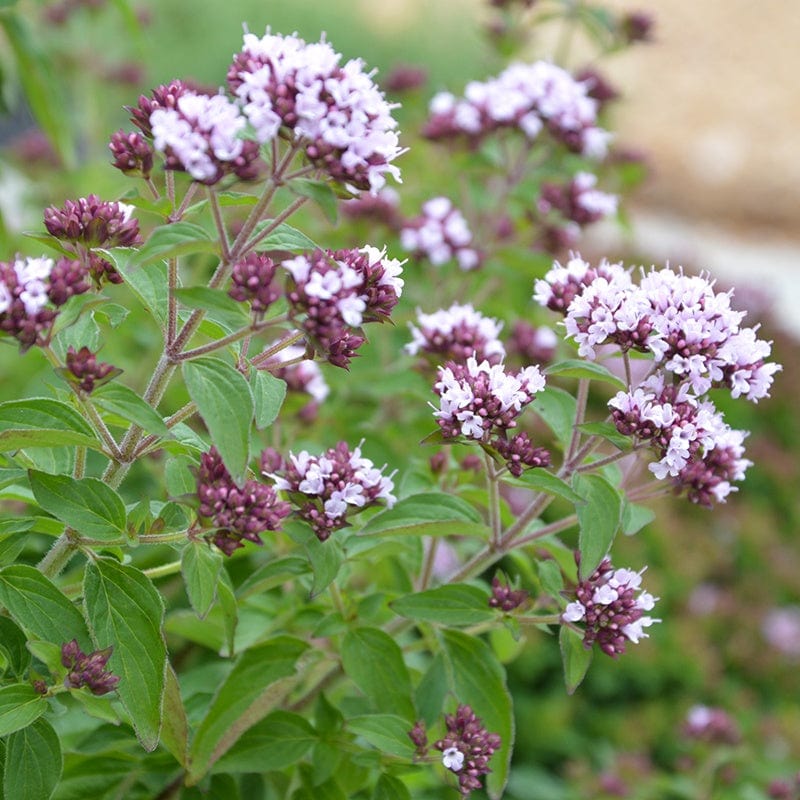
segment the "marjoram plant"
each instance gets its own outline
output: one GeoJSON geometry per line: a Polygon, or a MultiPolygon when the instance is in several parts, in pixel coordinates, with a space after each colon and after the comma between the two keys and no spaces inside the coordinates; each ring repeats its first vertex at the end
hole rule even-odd
{"type": "Polygon", "coordinates": [[[463,97],[435,95],[423,135],[448,145],[460,169],[473,158],[483,171],[467,217],[443,194],[426,199],[421,216],[402,221],[386,180],[400,181],[401,143],[392,106],[360,60],[345,61],[325,39],[315,43],[267,32],[247,35],[228,69],[226,88],[212,95],[175,79],[129,107],[134,129],[112,135],[113,164],[139,185],[119,203],[91,195],[45,209],[43,242],[55,255],[7,257],[0,265],[0,332],[24,357],[46,359],[48,376],[34,395],[0,403],[0,795],[10,800],[78,797],[173,798],[216,797],[383,800],[505,793],[514,742],[513,704],[491,632],[519,639],[534,629],[556,635],[567,686],[574,693],[596,652],[616,660],[660,623],[642,565],[615,565],[610,551],[617,533],[633,534],[654,517],[643,502],[668,491],[710,508],[725,499],[745,474],[744,432],[730,428],[712,400],[716,391],[755,402],[767,396],[777,365],[769,362],[770,347],[707,275],[586,260],[574,251],[526,285],[537,303],[505,346],[501,321],[476,310],[481,279],[485,295],[503,293],[506,244],[516,236],[541,253],[574,245],[581,227],[617,211],[617,198],[594,188],[611,139],[599,120],[598,78],[577,78],[552,62],[514,63],[491,81],[470,83],[463,97]],[[406,425],[393,446],[354,425],[343,435],[327,405],[356,420],[324,378],[363,354],[370,371],[355,370],[384,425],[406,425]],[[287,222],[305,206],[368,223],[384,240],[327,250],[324,228],[307,235],[287,222]],[[390,324],[409,297],[421,304],[403,352],[390,324]],[[564,329],[565,343],[528,322],[546,315],[564,329]],[[386,240],[412,254],[408,263],[388,254],[386,240]],[[105,363],[99,351],[106,345],[129,363],[105,363]]]}

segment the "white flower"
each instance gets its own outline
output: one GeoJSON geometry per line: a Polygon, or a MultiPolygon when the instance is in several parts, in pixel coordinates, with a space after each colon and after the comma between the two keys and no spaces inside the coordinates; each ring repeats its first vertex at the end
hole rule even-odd
{"type": "Polygon", "coordinates": [[[464,754],[454,747],[449,747],[443,751],[442,758],[442,762],[444,766],[454,772],[457,772],[461,770],[463,766],[465,758],[464,754]]]}

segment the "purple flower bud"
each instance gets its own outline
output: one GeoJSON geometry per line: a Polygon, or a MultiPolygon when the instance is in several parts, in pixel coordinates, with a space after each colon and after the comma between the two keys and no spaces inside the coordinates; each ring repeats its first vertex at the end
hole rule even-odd
{"type": "Polygon", "coordinates": [[[59,240],[85,244],[88,247],[131,247],[142,243],[138,222],[132,215],[133,207],[122,203],[101,201],[97,195],[91,195],[74,201],[68,199],[62,207],[49,206],[44,212],[44,224],[50,234],[59,240]]]}
{"type": "Polygon", "coordinates": [[[101,650],[95,651],[87,655],[80,650],[77,641],[73,640],[63,644],[61,650],[61,663],[68,671],[63,683],[66,687],[76,689],[86,686],[94,695],[102,695],[115,691],[121,679],[105,668],[114,648],[110,646],[101,650]]]}
{"type": "Polygon", "coordinates": [[[408,735],[416,749],[416,756],[423,757],[428,753],[428,738],[424,721],[418,720],[409,732],[408,730],[408,735]]]}
{"type": "Polygon", "coordinates": [[[113,156],[112,165],[127,175],[140,177],[148,179],[152,171],[154,151],[141,134],[136,132],[127,132],[120,130],[113,134],[109,143],[109,149],[113,156]]]}
{"type": "Polygon", "coordinates": [[[505,612],[509,612],[519,607],[528,600],[529,594],[527,590],[513,590],[510,585],[501,581],[499,576],[495,576],[492,581],[492,594],[488,602],[490,607],[499,609],[505,612]]]}
{"type": "Polygon", "coordinates": [[[197,472],[197,492],[200,503],[198,515],[209,520],[216,529],[212,535],[212,540],[227,556],[243,545],[241,541],[246,540],[259,545],[263,544],[259,534],[267,530],[272,531],[279,530],[283,520],[290,512],[289,504],[278,499],[274,488],[254,480],[248,480],[240,487],[234,482],[215,447],[201,456],[201,462],[197,472]]]}
{"type": "Polygon", "coordinates": [[[446,733],[443,738],[434,743],[433,747],[443,753],[443,764],[458,776],[459,790],[465,798],[474,790],[482,788],[481,777],[492,771],[488,765],[491,756],[502,746],[499,734],[489,732],[468,705],[459,705],[455,715],[445,715],[446,733]]]}
{"type": "Polygon", "coordinates": [[[250,301],[253,313],[257,316],[262,316],[274,302],[278,300],[282,294],[281,289],[273,283],[277,268],[272,259],[261,253],[252,252],[234,264],[232,272],[232,287],[229,291],[229,295],[234,299],[241,302],[250,301]]]}
{"type": "Polygon", "coordinates": [[[526,432],[522,432],[508,439],[499,436],[491,443],[498,452],[506,461],[506,466],[513,476],[519,477],[525,468],[546,467],[550,465],[551,459],[549,451],[543,447],[534,446],[526,432]]]}
{"type": "Polygon", "coordinates": [[[98,386],[120,374],[121,370],[108,363],[97,361],[96,355],[86,345],[77,352],[70,344],[66,356],[66,362],[65,377],[77,386],[84,393],[89,394],[98,386]]]}

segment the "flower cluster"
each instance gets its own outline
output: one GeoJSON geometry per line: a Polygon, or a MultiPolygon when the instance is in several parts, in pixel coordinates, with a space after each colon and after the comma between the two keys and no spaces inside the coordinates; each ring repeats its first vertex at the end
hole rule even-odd
{"type": "Polygon", "coordinates": [[[589,650],[596,641],[603,652],[614,658],[624,653],[628,641],[635,643],[649,635],[643,630],[659,620],[643,614],[653,609],[657,599],[641,588],[641,577],[644,569],[637,573],[627,569],[614,569],[607,557],[588,578],[579,582],[575,590],[576,599],[568,604],[562,615],[562,620],[569,624],[582,623],[584,632],[583,645],[589,650]]]}
{"type": "Polygon", "coordinates": [[[122,370],[106,362],[98,362],[96,355],[87,346],[83,346],[77,351],[70,345],[67,351],[65,360],[66,366],[60,374],[84,393],[89,394],[98,386],[119,375],[122,370]]]}
{"type": "Polygon", "coordinates": [[[55,261],[45,257],[35,258],[19,258],[12,262],[0,262],[0,331],[16,338],[24,350],[36,344],[42,344],[46,342],[59,308],[65,304],[70,297],[88,291],[87,270],[80,262],[63,257],[55,261]]]}
{"type": "Polygon", "coordinates": [[[95,695],[103,695],[115,691],[121,679],[106,669],[107,663],[112,654],[113,647],[108,647],[102,650],[95,651],[87,655],[80,650],[77,640],[73,639],[69,642],[63,644],[61,648],[61,663],[68,671],[64,679],[64,685],[68,688],[73,688],[77,689],[86,686],[95,695]]]}
{"type": "Polygon", "coordinates": [[[216,448],[212,447],[209,452],[202,454],[197,476],[197,493],[200,501],[199,514],[210,521],[214,528],[212,542],[227,555],[231,555],[235,550],[243,546],[242,539],[259,545],[263,544],[259,534],[267,530],[274,531],[279,529],[283,518],[291,512],[289,504],[278,499],[275,491],[272,487],[255,480],[247,480],[240,488],[235,482],[223,462],[216,448]]]}
{"type": "Polygon", "coordinates": [[[464,97],[460,99],[445,91],[432,97],[429,108],[430,116],[423,132],[430,139],[439,139],[465,136],[471,140],[478,140],[499,129],[520,129],[528,139],[535,139],[544,128],[572,150],[593,158],[605,157],[610,135],[597,125],[598,102],[590,96],[588,84],[576,80],[561,68],[544,60],[530,64],[513,63],[497,77],[484,82],[472,81],[466,88],[464,97]]]}
{"type": "Polygon", "coordinates": [[[423,203],[421,216],[406,222],[400,233],[403,248],[419,258],[425,258],[438,267],[454,257],[462,270],[467,271],[479,268],[482,260],[481,254],[471,246],[473,236],[461,212],[453,206],[452,202],[446,197],[435,197],[423,203]]]}
{"type": "Polygon", "coordinates": [[[405,351],[413,356],[422,353],[436,356],[441,359],[464,363],[471,355],[480,361],[487,361],[491,364],[499,363],[505,357],[505,348],[499,337],[503,324],[495,319],[484,316],[470,304],[463,305],[457,303],[428,315],[417,309],[417,326],[409,322],[412,341],[405,345],[405,351]]]}
{"type": "Polygon", "coordinates": [[[290,452],[288,462],[272,451],[266,451],[262,460],[265,475],[273,479],[277,489],[287,492],[300,517],[309,523],[320,541],[326,541],[333,532],[346,526],[349,514],[371,506],[381,500],[391,509],[396,499],[392,492],[394,485],[391,477],[383,474],[384,468],[376,468],[371,460],[362,456],[360,445],[351,451],[346,442],[340,442],[320,456],[314,456],[303,450],[296,455],[290,452]]]}
{"type": "Polygon", "coordinates": [[[491,365],[488,361],[479,362],[471,356],[465,364],[451,362],[440,368],[434,390],[440,398],[440,407],[433,412],[445,438],[466,437],[486,444],[494,434],[504,439],[507,430],[516,426],[516,419],[522,411],[544,387],[546,381],[537,366],[528,366],[516,373],[506,373],[502,364],[491,365]]]}
{"type": "Polygon", "coordinates": [[[258,176],[258,144],[240,137],[247,123],[237,106],[222,94],[207,96],[185,88],[177,94],[174,106],[152,108],[147,125],[152,134],[154,149],[164,155],[167,169],[185,171],[195,180],[209,185],[217,182],[226,174],[233,173],[245,181],[258,176]]]}
{"type": "Polygon", "coordinates": [[[332,251],[319,250],[283,262],[291,277],[288,282],[287,296],[290,306],[289,314],[292,319],[301,318],[300,324],[309,337],[314,347],[320,350],[331,364],[346,368],[357,350],[365,340],[361,333],[361,325],[368,322],[384,322],[388,319],[402,292],[403,281],[400,277],[403,262],[385,257],[385,251],[369,246],[359,249],[332,251]]]}
{"type": "Polygon", "coordinates": [[[714,292],[714,284],[706,275],[691,276],[670,269],[652,270],[643,274],[639,285],[634,284],[629,273],[619,264],[602,263],[596,270],[576,255],[564,268],[559,263],[541,280],[536,282],[535,299],[542,304],[565,313],[566,332],[578,343],[580,355],[594,358],[596,346],[614,344],[624,351],[632,349],[651,353],[658,364],[691,385],[698,396],[717,386],[727,387],[734,397],[744,396],[755,402],[767,396],[775,373],[781,366],[765,361],[771,351],[771,343],[757,339],[757,328],[741,327],[746,312],[733,311],[730,304],[731,292],[714,292]]]}
{"type": "Polygon", "coordinates": [[[695,705],[688,710],[683,730],[684,735],[690,739],[718,744],[737,744],[741,739],[741,733],[735,720],[723,709],[701,705],[695,705]]]}
{"type": "Polygon", "coordinates": [[[342,56],[325,41],[308,44],[297,36],[272,35],[269,30],[262,38],[248,32],[244,37],[243,50],[235,56],[227,75],[229,88],[241,104],[243,112],[261,144],[273,140],[283,128],[302,146],[309,161],[326,170],[335,180],[356,188],[376,192],[383,187],[389,174],[400,182],[399,169],[391,163],[401,152],[392,105],[388,103],[360,60],[351,60],[341,65],[342,56]]]}
{"type": "Polygon", "coordinates": [[[659,462],[650,464],[649,469],[659,479],[672,478],[679,489],[685,488],[691,501],[710,507],[713,501],[722,502],[733,489],[731,481],[744,479],[745,470],[753,463],[743,458],[745,433],[731,428],[724,421],[722,415],[709,400],[698,400],[688,384],[666,384],[663,374],[655,374],[631,391],[618,393],[609,402],[613,420],[619,432],[652,446],[659,457],[659,462]]]}
{"type": "Polygon", "coordinates": [[[230,297],[241,302],[250,301],[253,314],[261,317],[282,295],[281,289],[274,283],[277,267],[273,260],[263,253],[251,252],[232,266],[232,286],[229,292],[230,297]]]}
{"type": "Polygon", "coordinates": [[[455,714],[445,716],[446,733],[443,738],[435,742],[433,746],[442,753],[442,762],[445,767],[458,776],[460,794],[466,797],[474,790],[480,789],[482,785],[480,778],[492,771],[488,765],[490,758],[501,747],[501,740],[498,734],[487,731],[482,722],[468,705],[459,705],[455,714]]]}
{"type": "Polygon", "coordinates": [[[556,211],[570,225],[580,228],[601,220],[616,213],[618,202],[617,196],[596,189],[597,178],[594,174],[586,172],[578,172],[567,185],[548,182],[542,184],[537,205],[539,212],[544,216],[556,211]]]}

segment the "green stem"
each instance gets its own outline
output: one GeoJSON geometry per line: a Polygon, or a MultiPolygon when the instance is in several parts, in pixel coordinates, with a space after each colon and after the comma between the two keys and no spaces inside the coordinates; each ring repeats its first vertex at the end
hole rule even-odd
{"type": "Polygon", "coordinates": [[[438,537],[429,537],[429,545],[426,553],[422,572],[419,579],[417,589],[419,592],[424,591],[428,588],[433,572],[433,568],[440,541],[438,537]]]}
{"type": "Polygon", "coordinates": [[[148,576],[151,579],[156,579],[169,576],[180,573],[181,569],[181,561],[179,560],[155,567],[143,570],[144,574],[148,576]]]}
{"type": "Polygon", "coordinates": [[[272,321],[265,321],[263,322],[253,323],[246,328],[241,329],[221,338],[189,350],[184,351],[177,355],[176,359],[183,361],[202,355],[227,346],[243,339],[272,325],[272,321]]]}
{"type": "Polygon", "coordinates": [[[500,509],[500,497],[498,475],[493,459],[488,453],[484,453],[484,457],[486,469],[486,477],[488,500],[489,522],[491,530],[491,544],[494,548],[499,546],[502,532],[500,509]]]}
{"type": "Polygon", "coordinates": [[[86,464],[86,446],[77,446],[75,452],[75,462],[73,470],[73,478],[78,479],[84,477],[86,464]]]}
{"type": "Polygon", "coordinates": [[[226,262],[230,262],[231,258],[230,247],[226,228],[223,219],[218,196],[212,187],[207,187],[207,192],[214,221],[220,241],[222,258],[226,262]]]}
{"type": "Polygon", "coordinates": [[[46,555],[42,558],[37,567],[42,574],[50,578],[55,578],[66,566],[78,548],[77,543],[73,541],[71,534],[74,532],[68,527],[54,543],[46,555]]]}

